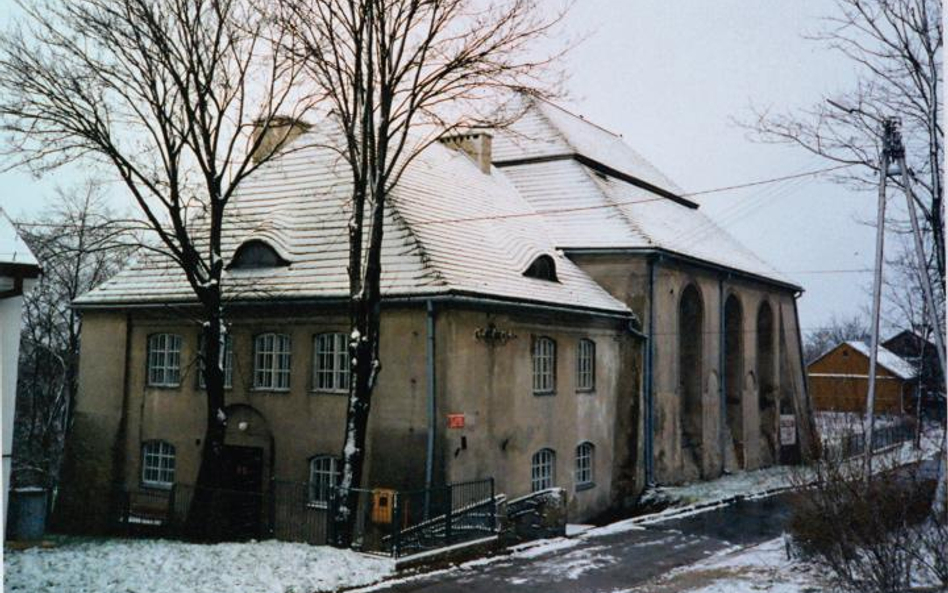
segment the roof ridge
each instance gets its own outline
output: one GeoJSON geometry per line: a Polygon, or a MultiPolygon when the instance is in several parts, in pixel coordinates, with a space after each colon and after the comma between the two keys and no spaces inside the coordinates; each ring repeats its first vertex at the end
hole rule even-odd
{"type": "MultiPolygon", "coordinates": [[[[556,103],[544,98],[535,96],[530,99],[541,101],[546,104],[563,112],[572,117],[599,129],[619,139],[624,139],[624,136],[620,133],[615,132],[599,124],[588,119],[584,116],[576,113],[556,103]]],[[[566,144],[570,144],[568,140],[566,144]]]]}

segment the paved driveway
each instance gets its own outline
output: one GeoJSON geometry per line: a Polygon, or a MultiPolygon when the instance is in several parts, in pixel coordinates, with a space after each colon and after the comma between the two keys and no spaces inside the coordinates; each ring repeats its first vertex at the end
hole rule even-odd
{"type": "Polygon", "coordinates": [[[557,541],[485,563],[475,563],[459,569],[390,585],[374,591],[441,593],[462,591],[476,593],[534,592],[551,593],[567,592],[604,593],[633,587],[678,567],[691,564],[717,552],[733,546],[759,543],[780,536],[789,515],[788,494],[755,501],[743,501],[728,507],[629,531],[557,541]]]}

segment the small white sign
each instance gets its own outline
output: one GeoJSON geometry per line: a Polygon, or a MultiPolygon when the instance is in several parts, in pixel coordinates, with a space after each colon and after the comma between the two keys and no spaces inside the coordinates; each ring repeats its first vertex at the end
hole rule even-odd
{"type": "Polygon", "coordinates": [[[785,415],[781,414],[779,423],[780,431],[780,441],[781,445],[792,445],[796,444],[796,424],[795,415],[785,415]]]}

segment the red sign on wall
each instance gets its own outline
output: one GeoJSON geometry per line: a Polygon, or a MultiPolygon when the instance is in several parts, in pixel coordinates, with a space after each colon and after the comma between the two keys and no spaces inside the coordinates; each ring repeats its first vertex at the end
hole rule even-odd
{"type": "Polygon", "coordinates": [[[465,418],[464,414],[447,414],[448,424],[448,428],[455,429],[464,428],[465,424],[465,418]]]}

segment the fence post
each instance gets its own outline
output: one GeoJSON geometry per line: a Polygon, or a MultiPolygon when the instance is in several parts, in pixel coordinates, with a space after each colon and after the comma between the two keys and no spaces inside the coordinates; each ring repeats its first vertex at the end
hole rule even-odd
{"type": "Polygon", "coordinates": [[[166,522],[169,533],[173,528],[173,524],[175,516],[174,512],[176,501],[176,497],[177,483],[174,483],[170,491],[167,511],[166,522]]]}
{"type": "Polygon", "coordinates": [[[402,511],[401,506],[401,493],[396,491],[393,498],[393,518],[394,524],[393,537],[392,552],[391,554],[393,558],[398,558],[400,554],[400,536],[402,528],[402,522],[401,517],[402,511]]]}
{"type": "Polygon", "coordinates": [[[490,521],[489,525],[491,530],[496,531],[498,530],[496,514],[496,506],[494,485],[494,478],[490,477],[490,501],[488,506],[490,514],[490,521]]]}
{"type": "Polygon", "coordinates": [[[336,541],[335,532],[335,525],[333,519],[336,512],[337,490],[338,487],[334,485],[330,485],[328,489],[329,493],[327,504],[326,512],[324,516],[324,524],[327,538],[327,542],[331,545],[335,545],[336,541]]]}
{"type": "Polygon", "coordinates": [[[447,490],[448,500],[445,515],[445,544],[450,544],[452,533],[452,521],[453,499],[453,493],[454,485],[448,485],[447,490]]]}

